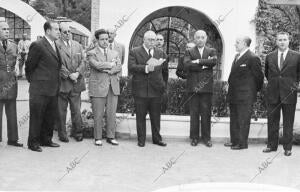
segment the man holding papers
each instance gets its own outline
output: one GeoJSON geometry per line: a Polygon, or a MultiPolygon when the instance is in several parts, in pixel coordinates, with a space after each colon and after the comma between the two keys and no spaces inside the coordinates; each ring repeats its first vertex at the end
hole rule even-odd
{"type": "Polygon", "coordinates": [[[143,45],[132,49],[129,54],[128,67],[129,73],[132,74],[132,93],[135,101],[136,113],[136,123],[138,139],[138,147],[145,147],[146,131],[146,117],[148,110],[149,112],[151,122],[152,138],[153,143],[162,146],[166,146],[167,144],[163,142],[160,133],[160,120],[161,98],[165,90],[167,82],[168,76],[168,66],[166,62],[165,63],[166,57],[161,49],[155,48],[155,44],[156,34],[152,31],[148,31],[144,34],[143,45]]]}

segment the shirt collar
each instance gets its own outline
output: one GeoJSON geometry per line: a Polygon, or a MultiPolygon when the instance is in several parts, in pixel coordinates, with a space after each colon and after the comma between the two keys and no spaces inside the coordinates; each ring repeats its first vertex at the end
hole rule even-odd
{"type": "MultiPolygon", "coordinates": [[[[148,55],[149,53],[149,49],[147,48],[146,47],[143,43],[143,46],[145,50],[147,53],[148,55]]],[[[152,47],[151,52],[152,56],[153,55],[154,49],[152,47]]]]}
{"type": "Polygon", "coordinates": [[[240,53],[239,58],[245,54],[249,49],[248,47],[247,49],[246,49],[240,53]]]}
{"type": "Polygon", "coordinates": [[[105,49],[102,48],[98,45],[99,50],[104,54],[105,53],[105,49]]]}
{"type": "Polygon", "coordinates": [[[51,45],[55,45],[54,42],[55,41],[50,40],[45,34],[45,37],[50,44],[51,45]]]}
{"type": "Polygon", "coordinates": [[[284,52],[281,52],[278,48],[278,55],[281,55],[279,54],[283,53],[285,56],[289,50],[289,48],[287,48],[284,52]]]}
{"type": "Polygon", "coordinates": [[[63,40],[64,44],[67,46],[69,45],[67,44],[68,42],[70,46],[71,45],[71,41],[69,40],[67,41],[63,40]]]}

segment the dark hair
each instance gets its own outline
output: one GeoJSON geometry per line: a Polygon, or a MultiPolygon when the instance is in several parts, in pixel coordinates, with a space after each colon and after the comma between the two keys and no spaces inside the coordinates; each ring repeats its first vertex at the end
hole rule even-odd
{"type": "Polygon", "coordinates": [[[246,42],[247,47],[250,47],[252,41],[250,37],[245,37],[244,40],[245,44],[246,42]]]}
{"type": "Polygon", "coordinates": [[[279,35],[287,35],[289,39],[290,37],[290,36],[288,32],[280,31],[282,32],[278,32],[276,35],[276,39],[278,36],[279,35]]]}
{"type": "Polygon", "coordinates": [[[97,40],[98,40],[100,35],[105,34],[109,35],[108,31],[104,29],[100,29],[96,30],[94,35],[97,40]]]}
{"type": "Polygon", "coordinates": [[[47,30],[50,29],[51,30],[52,28],[51,24],[54,23],[58,23],[54,21],[46,21],[44,24],[43,28],[44,27],[45,34],[47,30]]]}

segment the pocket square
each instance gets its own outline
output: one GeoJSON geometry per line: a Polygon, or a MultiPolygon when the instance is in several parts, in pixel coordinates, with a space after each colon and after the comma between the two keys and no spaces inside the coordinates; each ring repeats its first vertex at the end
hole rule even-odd
{"type": "Polygon", "coordinates": [[[241,64],[240,67],[246,67],[246,64],[241,64]]]}

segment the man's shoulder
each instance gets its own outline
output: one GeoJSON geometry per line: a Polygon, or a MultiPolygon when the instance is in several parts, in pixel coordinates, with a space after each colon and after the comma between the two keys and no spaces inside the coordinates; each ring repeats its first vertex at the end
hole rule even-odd
{"type": "Polygon", "coordinates": [[[136,53],[137,52],[141,52],[143,48],[143,46],[137,46],[139,47],[135,47],[131,49],[131,52],[136,53]]]}
{"type": "Polygon", "coordinates": [[[9,43],[10,44],[14,46],[17,46],[17,44],[15,43],[16,42],[10,39],[7,40],[9,43]]]}
{"type": "Polygon", "coordinates": [[[116,41],[115,40],[115,45],[122,48],[126,48],[125,47],[123,44],[116,41]]]}
{"type": "Polygon", "coordinates": [[[98,47],[95,47],[91,49],[86,52],[87,55],[91,55],[96,54],[96,48],[98,47]]]}

